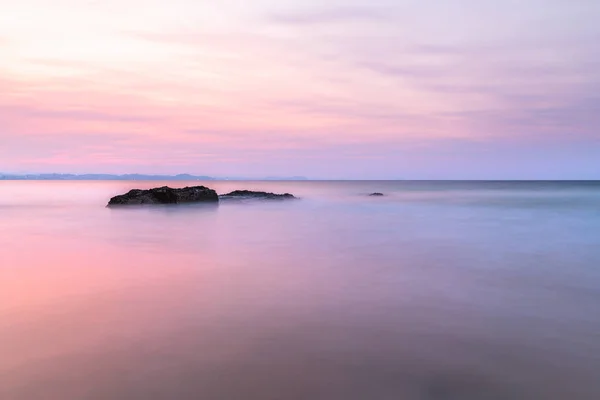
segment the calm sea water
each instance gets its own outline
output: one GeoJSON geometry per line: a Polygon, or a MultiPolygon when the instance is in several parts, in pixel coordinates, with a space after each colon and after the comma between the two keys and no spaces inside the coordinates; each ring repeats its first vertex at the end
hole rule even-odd
{"type": "MultiPolygon", "coordinates": [[[[600,182],[205,182],[221,193],[234,189],[256,189],[294,193],[303,199],[289,202],[231,202],[213,206],[187,206],[116,209],[104,208],[109,198],[135,187],[146,188],[169,182],[0,182],[0,400],[111,400],[116,399],[331,400],[600,399],[600,182]],[[374,190],[387,193],[382,199],[365,196],[374,190]]],[[[170,182],[176,187],[199,183],[170,182]]]]}

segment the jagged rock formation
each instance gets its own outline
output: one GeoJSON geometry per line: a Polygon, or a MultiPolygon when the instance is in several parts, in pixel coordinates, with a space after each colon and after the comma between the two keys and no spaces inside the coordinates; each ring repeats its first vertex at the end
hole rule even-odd
{"type": "Polygon", "coordinates": [[[110,199],[108,206],[136,205],[151,204],[176,204],[185,203],[208,202],[218,202],[219,198],[217,194],[214,190],[203,186],[187,187],[179,189],[174,189],[166,186],[147,190],[134,189],[123,195],[116,196],[110,199]]]}

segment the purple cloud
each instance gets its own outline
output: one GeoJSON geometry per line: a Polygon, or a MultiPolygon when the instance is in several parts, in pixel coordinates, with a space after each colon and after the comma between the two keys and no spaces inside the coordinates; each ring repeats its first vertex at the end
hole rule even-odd
{"type": "Polygon", "coordinates": [[[390,10],[384,8],[364,7],[344,7],[342,8],[332,8],[317,10],[299,11],[284,13],[272,14],[268,17],[268,21],[279,24],[285,24],[302,26],[306,25],[329,24],[335,24],[351,22],[377,22],[388,21],[392,19],[392,15],[390,14],[390,10]]]}
{"type": "Polygon", "coordinates": [[[32,106],[0,106],[0,111],[9,113],[14,117],[50,119],[57,119],[91,121],[128,122],[156,122],[162,120],[160,117],[147,115],[137,115],[130,113],[115,113],[104,112],[88,109],[64,109],[58,110],[37,108],[32,106]]]}

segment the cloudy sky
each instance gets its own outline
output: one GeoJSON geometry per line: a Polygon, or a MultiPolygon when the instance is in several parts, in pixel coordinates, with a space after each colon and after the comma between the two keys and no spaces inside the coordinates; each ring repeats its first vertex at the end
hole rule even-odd
{"type": "Polygon", "coordinates": [[[191,0],[0,0],[0,172],[194,173],[221,176],[303,175],[314,178],[495,179],[600,178],[600,0],[225,0],[213,1],[191,0]]]}

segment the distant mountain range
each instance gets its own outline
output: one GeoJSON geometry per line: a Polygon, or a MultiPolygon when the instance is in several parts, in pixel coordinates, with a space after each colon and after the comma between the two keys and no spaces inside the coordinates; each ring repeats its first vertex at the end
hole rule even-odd
{"type": "MultiPolygon", "coordinates": [[[[122,174],[124,175],[106,174],[58,174],[54,173],[46,174],[6,174],[0,173],[0,180],[119,180],[130,181],[134,180],[147,181],[189,181],[198,180],[202,181],[215,180],[260,180],[260,178],[248,178],[232,177],[218,178],[207,176],[200,176],[188,174],[168,175],[122,174]]],[[[292,177],[268,177],[262,179],[264,180],[307,180],[307,177],[297,176],[292,177]]]]}

